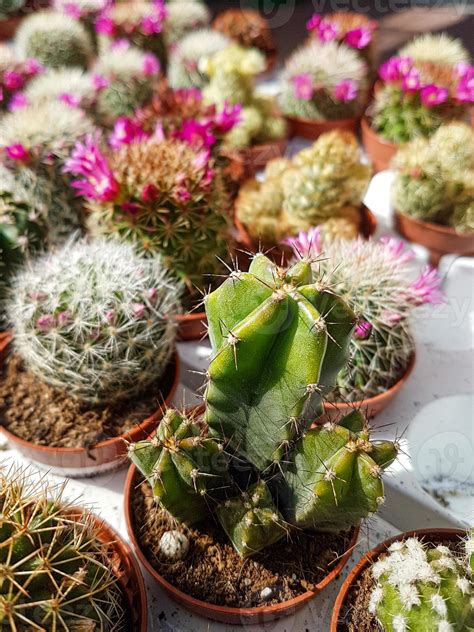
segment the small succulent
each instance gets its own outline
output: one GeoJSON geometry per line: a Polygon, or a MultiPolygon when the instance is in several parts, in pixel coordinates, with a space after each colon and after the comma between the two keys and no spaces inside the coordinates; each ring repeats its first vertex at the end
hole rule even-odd
{"type": "Polygon", "coordinates": [[[394,161],[395,177],[392,190],[393,202],[398,211],[419,220],[451,226],[460,232],[474,233],[474,132],[469,126],[462,123],[452,123],[441,127],[430,139],[417,139],[407,144],[399,150],[394,161]]]}
{"type": "Polygon", "coordinates": [[[412,317],[419,306],[442,302],[441,280],[435,270],[427,267],[416,277],[410,266],[414,252],[405,250],[402,240],[383,238],[379,241],[366,241],[360,238],[351,241],[342,239],[332,240],[322,238],[320,229],[316,228],[288,240],[297,257],[311,256],[317,260],[313,266],[315,278],[322,278],[322,287],[335,288],[337,292],[348,304],[359,318],[350,343],[349,363],[344,366],[337,377],[337,389],[328,397],[332,400],[361,401],[384,392],[395,384],[407,369],[414,351],[414,342],[411,330],[412,317]]]}
{"type": "Polygon", "coordinates": [[[353,225],[353,231],[358,232],[360,221],[359,208],[368,185],[371,172],[370,167],[362,162],[362,157],[355,136],[349,132],[333,131],[323,135],[310,147],[299,152],[291,160],[279,159],[268,163],[263,183],[252,180],[242,186],[236,205],[237,218],[244,224],[254,239],[262,239],[267,243],[278,243],[285,237],[319,224],[341,218],[353,225]]]}
{"type": "Polygon", "coordinates": [[[208,84],[203,90],[203,94],[206,101],[222,106],[226,104],[241,105],[242,109],[240,123],[235,126],[227,136],[225,140],[225,146],[231,149],[238,149],[284,137],[286,133],[286,124],[283,118],[277,111],[276,104],[273,98],[257,94],[255,88],[255,76],[265,68],[265,62],[263,56],[255,50],[249,50],[237,44],[233,44],[214,55],[201,61],[201,68],[210,79],[208,84]]]}
{"type": "Polygon", "coordinates": [[[383,632],[415,632],[423,630],[436,630],[440,632],[460,632],[474,628],[474,611],[473,607],[474,591],[469,560],[442,544],[435,545],[413,537],[391,544],[387,550],[373,565],[371,571],[374,583],[369,604],[369,612],[375,616],[383,632]]]}
{"type": "Polygon", "coordinates": [[[19,60],[11,49],[6,47],[0,50],[0,93],[1,97],[0,110],[12,111],[24,106],[27,102],[25,94],[25,89],[32,80],[36,79],[39,74],[43,72],[43,67],[38,61],[33,59],[19,60]]]}
{"type": "Polygon", "coordinates": [[[0,472],[0,505],[2,509],[2,521],[0,531],[0,549],[2,553],[2,589],[0,595],[0,626],[6,630],[41,630],[45,632],[54,632],[58,630],[101,630],[105,632],[124,632],[128,629],[126,603],[116,572],[110,560],[110,546],[101,541],[100,524],[86,509],[81,516],[76,509],[63,498],[64,487],[52,487],[42,479],[35,481],[29,470],[12,469],[0,472]]]}
{"type": "Polygon", "coordinates": [[[197,150],[184,141],[176,139],[160,140],[156,137],[140,139],[103,154],[92,138],[88,138],[85,144],[79,144],[67,164],[67,170],[81,177],[72,184],[86,197],[91,214],[90,227],[93,233],[111,235],[120,240],[136,243],[140,251],[150,255],[161,254],[164,262],[176,276],[183,280],[191,293],[195,293],[195,285],[202,290],[215,274],[221,271],[222,263],[218,260],[227,258],[229,234],[229,202],[221,172],[214,164],[207,148],[197,150]]]}
{"type": "Polygon", "coordinates": [[[355,51],[343,43],[332,41],[324,43],[316,40],[297,49],[287,61],[282,76],[282,91],[280,102],[283,112],[287,115],[317,120],[339,119],[357,116],[366,102],[368,86],[368,70],[366,64],[355,51]]]}
{"type": "Polygon", "coordinates": [[[42,380],[57,389],[84,402],[110,404],[139,394],[161,377],[174,349],[175,331],[174,315],[177,311],[179,290],[158,258],[143,259],[132,245],[97,240],[90,242],[69,242],[57,252],[48,254],[26,265],[12,281],[10,296],[6,303],[6,311],[14,332],[14,347],[26,366],[42,380]]]}
{"type": "Polygon", "coordinates": [[[164,33],[167,45],[172,46],[181,40],[186,34],[201,28],[205,28],[209,25],[211,18],[210,12],[206,4],[200,1],[194,0],[176,0],[172,2],[168,2],[166,6],[167,12],[164,28],[164,33]]]}
{"type": "Polygon", "coordinates": [[[14,44],[19,56],[23,58],[35,58],[45,66],[55,68],[66,66],[76,66],[86,69],[90,64],[94,55],[94,48],[92,40],[89,34],[79,22],[58,12],[50,11],[43,11],[27,16],[20,25],[16,34],[14,44]]]}
{"type": "Polygon", "coordinates": [[[168,68],[168,80],[171,87],[175,89],[195,87],[202,88],[205,84],[207,80],[205,75],[200,69],[199,65],[201,60],[212,56],[229,45],[230,41],[226,36],[210,28],[201,28],[189,33],[176,43],[174,49],[170,52],[168,68]]]}
{"type": "Polygon", "coordinates": [[[93,44],[94,50],[97,54],[99,48],[99,44],[97,34],[95,28],[95,23],[100,17],[110,3],[110,0],[53,0],[52,5],[55,11],[59,12],[71,18],[79,21],[84,27],[90,36],[93,44]]]}
{"type": "Polygon", "coordinates": [[[245,558],[304,528],[315,531],[342,531],[350,528],[378,508],[383,499],[382,471],[396,458],[397,446],[389,442],[372,442],[366,422],[360,412],[353,412],[338,423],[310,429],[311,423],[319,413],[322,400],[347,360],[347,352],[355,317],[348,305],[332,291],[320,290],[319,281],[314,281],[310,260],[302,260],[286,269],[277,267],[262,253],[253,258],[248,272],[233,271],[220,287],[205,298],[212,353],[205,396],[205,410],[201,419],[189,419],[174,411],[168,412],[166,425],[156,438],[130,446],[129,456],[149,481],[160,505],[179,521],[187,523],[203,522],[214,515],[240,555],[245,558]],[[253,472],[244,485],[236,474],[235,458],[239,468],[253,472]],[[197,505],[197,511],[190,513],[190,505],[197,505]]]}
{"type": "Polygon", "coordinates": [[[460,63],[470,63],[470,55],[460,39],[452,37],[445,33],[426,33],[415,38],[403,47],[400,51],[400,56],[412,58],[416,62],[426,62],[444,65],[448,64],[453,67],[460,63]]]}
{"type": "Polygon", "coordinates": [[[80,107],[86,111],[90,111],[95,101],[97,91],[94,85],[91,73],[86,72],[79,68],[61,68],[57,69],[51,69],[39,75],[32,80],[24,91],[27,102],[30,104],[38,103],[49,100],[58,100],[73,107],[80,107]]]}
{"type": "Polygon", "coordinates": [[[213,27],[225,35],[231,40],[246,48],[251,48],[259,50],[264,56],[270,56],[276,54],[276,47],[267,21],[257,10],[238,8],[240,9],[228,9],[218,14],[213,23],[213,27]]]}

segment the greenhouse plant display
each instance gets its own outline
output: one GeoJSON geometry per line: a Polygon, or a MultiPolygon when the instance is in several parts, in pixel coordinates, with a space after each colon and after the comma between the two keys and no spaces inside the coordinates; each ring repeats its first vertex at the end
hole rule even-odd
{"type": "Polygon", "coordinates": [[[74,506],[64,498],[65,484],[54,486],[34,471],[11,466],[0,471],[0,503],[2,507],[2,526],[0,534],[3,575],[0,602],[0,623],[5,630],[40,630],[46,632],[61,630],[101,630],[105,632],[125,632],[132,629],[137,632],[147,632],[147,604],[145,586],[138,566],[129,547],[111,527],[87,509],[74,506]]]}
{"type": "Polygon", "coordinates": [[[361,204],[371,177],[371,168],[362,162],[362,155],[353,133],[335,130],[319,137],[311,147],[301,150],[291,159],[276,159],[267,164],[263,181],[249,179],[241,188],[236,203],[235,221],[239,234],[239,240],[254,252],[259,243],[268,248],[277,246],[281,249],[282,239],[320,224],[326,236],[353,238],[362,232],[367,238],[374,230],[369,211],[361,204]]]}
{"type": "Polygon", "coordinates": [[[424,246],[429,250],[431,262],[436,266],[443,254],[454,253],[474,256],[474,130],[464,123],[452,123],[441,127],[428,139],[421,138],[408,143],[399,150],[394,160],[395,177],[392,187],[392,197],[395,210],[395,221],[397,229],[406,238],[424,246]]]}
{"type": "Polygon", "coordinates": [[[268,22],[258,11],[251,9],[228,9],[218,14],[213,22],[213,28],[227,36],[231,40],[246,48],[259,50],[266,57],[266,70],[272,70],[276,60],[277,51],[268,22]]]}
{"type": "Polygon", "coordinates": [[[327,395],[324,405],[326,418],[335,418],[354,409],[361,409],[369,418],[382,411],[391,403],[410,375],[415,361],[415,344],[412,332],[412,324],[417,312],[424,306],[442,303],[441,279],[435,270],[428,266],[418,273],[412,268],[414,253],[406,249],[403,241],[385,236],[379,240],[345,239],[328,240],[317,227],[287,240],[294,250],[297,259],[310,256],[314,258],[313,271],[316,278],[323,278],[326,288],[337,288],[337,292],[347,303],[358,317],[357,325],[351,338],[349,350],[349,361],[337,375],[335,389],[327,395]]]}
{"type": "Polygon", "coordinates": [[[340,43],[335,40],[324,42],[316,40],[296,49],[286,62],[281,78],[282,90],[280,97],[280,105],[290,124],[293,134],[313,140],[323,133],[335,129],[342,129],[355,132],[368,95],[369,79],[367,65],[354,50],[344,43],[340,43]]]}
{"type": "Polygon", "coordinates": [[[154,428],[160,416],[162,406],[171,400],[179,378],[179,368],[175,353],[175,315],[179,308],[179,289],[158,258],[143,259],[132,245],[97,240],[92,242],[69,242],[61,249],[28,263],[15,276],[5,303],[12,339],[4,345],[0,399],[0,418],[3,431],[13,445],[28,458],[73,476],[92,475],[122,465],[125,446],[122,437],[143,437],[154,428]],[[29,424],[30,414],[35,414],[35,426],[29,424]]]}
{"type": "Polygon", "coordinates": [[[474,628],[474,612],[472,605],[474,596],[473,571],[473,530],[467,533],[463,530],[430,528],[401,534],[384,542],[366,554],[354,568],[344,583],[338,596],[332,616],[330,632],[371,632],[376,629],[382,632],[417,632],[422,630],[444,632],[464,632],[474,628]]]}
{"type": "Polygon", "coordinates": [[[255,87],[255,76],[264,69],[264,57],[257,50],[249,50],[237,44],[232,44],[209,58],[201,60],[200,67],[209,78],[209,83],[203,89],[204,100],[223,108],[226,105],[241,105],[241,119],[226,136],[223,145],[231,160],[241,166],[242,177],[253,175],[271,159],[282,156],[286,147],[286,122],[279,112],[274,97],[258,94],[255,87]]]}
{"type": "Polygon", "coordinates": [[[156,580],[183,605],[209,617],[230,623],[256,622],[282,616],[307,601],[341,571],[361,520],[377,510],[384,497],[382,473],[398,455],[395,443],[373,440],[364,416],[356,411],[337,422],[309,428],[321,410],[321,403],[347,359],[347,351],[356,316],[347,304],[331,291],[319,290],[308,258],[286,269],[277,267],[264,254],[256,254],[248,272],[235,271],[205,299],[212,351],[203,406],[189,415],[170,409],[152,438],[129,446],[129,457],[147,480],[138,488],[134,469],[129,473],[125,498],[129,532],[140,556],[156,580]],[[149,524],[146,535],[138,525],[149,524]],[[209,565],[209,556],[222,562],[209,565]],[[192,566],[186,561],[192,549],[192,566]],[[249,556],[254,563],[243,564],[249,556]]]}

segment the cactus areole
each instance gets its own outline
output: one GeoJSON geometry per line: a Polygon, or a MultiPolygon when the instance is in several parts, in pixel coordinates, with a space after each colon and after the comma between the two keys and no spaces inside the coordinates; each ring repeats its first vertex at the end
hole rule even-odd
{"type": "Polygon", "coordinates": [[[370,432],[362,415],[356,410],[339,423],[309,430],[310,425],[320,413],[322,400],[334,384],[337,374],[347,361],[348,347],[356,317],[345,302],[314,279],[310,261],[304,258],[287,269],[279,268],[262,254],[256,254],[247,272],[235,271],[205,299],[213,355],[208,372],[204,412],[200,420],[169,411],[154,438],[129,447],[130,458],[146,477],[160,506],[181,522],[193,524],[213,516],[228,536],[239,554],[245,557],[273,544],[295,529],[305,529],[338,532],[354,527],[383,501],[382,471],[396,458],[397,446],[388,442],[370,442],[370,432]]]}

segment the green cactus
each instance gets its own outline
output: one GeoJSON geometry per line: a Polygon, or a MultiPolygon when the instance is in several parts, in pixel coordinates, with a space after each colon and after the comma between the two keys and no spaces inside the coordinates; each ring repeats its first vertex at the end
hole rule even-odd
{"type": "Polygon", "coordinates": [[[122,570],[112,566],[110,558],[110,545],[101,542],[100,529],[91,513],[84,511],[82,516],[75,518],[71,515],[73,508],[63,499],[61,490],[46,484],[44,480],[34,483],[31,472],[13,469],[0,473],[0,505],[2,509],[0,532],[0,557],[1,579],[0,602],[0,629],[5,630],[41,630],[45,632],[54,632],[58,630],[101,630],[105,632],[125,632],[128,628],[125,598],[121,590],[117,573],[122,570]]]}
{"type": "Polygon", "coordinates": [[[470,55],[460,39],[452,37],[445,33],[428,33],[418,36],[408,43],[401,49],[399,55],[411,58],[417,62],[428,62],[443,65],[449,64],[454,67],[457,63],[464,62],[470,63],[470,55]]]}
{"type": "Polygon", "coordinates": [[[58,12],[50,11],[42,11],[30,15],[24,19],[17,32],[14,43],[16,50],[21,58],[34,58],[40,61],[43,65],[54,68],[65,66],[76,66],[86,69],[92,61],[94,54],[94,47],[91,37],[79,22],[58,12]]]}
{"type": "Polygon", "coordinates": [[[254,49],[249,50],[237,44],[232,44],[210,57],[201,60],[200,67],[210,79],[208,84],[203,91],[204,98],[207,102],[222,106],[226,103],[233,104],[240,104],[242,108],[242,117],[240,122],[230,131],[225,140],[225,146],[231,149],[236,149],[285,137],[286,131],[286,123],[276,110],[276,105],[273,98],[255,94],[255,76],[265,69],[265,58],[261,53],[254,49]]]}
{"type": "Polygon", "coordinates": [[[417,632],[423,630],[436,630],[440,632],[464,632],[474,628],[474,611],[472,607],[474,592],[470,576],[469,561],[457,555],[446,546],[425,543],[415,537],[407,540],[393,543],[384,555],[375,562],[371,570],[374,584],[368,609],[376,618],[383,632],[417,632]]]}
{"type": "Polygon", "coordinates": [[[150,440],[129,445],[129,457],[150,483],[155,497],[162,507],[178,520],[187,524],[194,524],[208,518],[212,502],[221,497],[228,483],[226,474],[227,460],[220,443],[208,436],[204,425],[174,410],[169,410],[161,421],[156,433],[150,440]]]}

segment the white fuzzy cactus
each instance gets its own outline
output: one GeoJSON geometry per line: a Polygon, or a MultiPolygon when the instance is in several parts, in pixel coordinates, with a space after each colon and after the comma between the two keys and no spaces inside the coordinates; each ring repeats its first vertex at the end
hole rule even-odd
{"type": "Polygon", "coordinates": [[[158,258],[144,259],[137,255],[133,246],[97,240],[91,243],[70,241],[57,253],[48,255],[30,264],[13,279],[11,296],[7,302],[7,313],[14,330],[15,350],[23,359],[27,367],[50,385],[82,400],[95,403],[110,402],[130,397],[142,391],[162,375],[173,351],[175,338],[175,315],[178,308],[178,288],[158,258]]]}
{"type": "Polygon", "coordinates": [[[52,100],[59,100],[72,105],[87,107],[91,105],[95,99],[96,93],[91,74],[79,68],[60,68],[58,69],[52,69],[35,77],[28,85],[24,92],[29,104],[34,104],[45,101],[52,100]]]}

